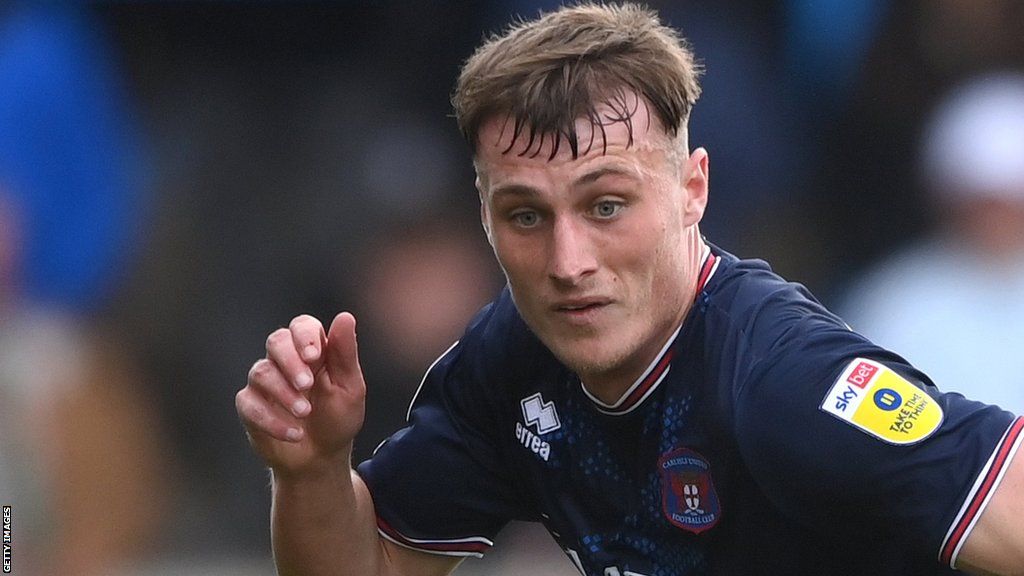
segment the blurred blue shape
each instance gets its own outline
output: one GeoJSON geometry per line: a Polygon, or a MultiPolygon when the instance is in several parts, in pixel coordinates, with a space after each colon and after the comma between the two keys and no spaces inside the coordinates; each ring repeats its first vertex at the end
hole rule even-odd
{"type": "Polygon", "coordinates": [[[843,104],[858,77],[864,60],[890,8],[890,0],[818,0],[814,2],[803,0],[787,0],[784,4],[786,19],[786,60],[797,89],[808,96],[807,105],[826,107],[828,112],[843,104]]]}
{"type": "Polygon", "coordinates": [[[85,313],[101,307],[114,290],[124,268],[126,252],[140,225],[142,159],[133,130],[127,98],[101,23],[87,8],[69,3],[19,3],[0,9],[0,192],[10,195],[22,215],[25,236],[22,240],[22,296],[34,302],[85,313]]]}

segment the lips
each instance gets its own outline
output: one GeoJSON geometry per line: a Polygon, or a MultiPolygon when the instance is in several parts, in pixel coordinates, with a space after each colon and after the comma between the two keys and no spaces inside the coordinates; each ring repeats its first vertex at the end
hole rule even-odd
{"type": "Polygon", "coordinates": [[[605,298],[597,298],[595,297],[562,301],[551,307],[553,311],[559,318],[571,325],[580,327],[592,325],[600,319],[603,315],[602,313],[611,302],[611,301],[605,298]]]}
{"type": "Polygon", "coordinates": [[[610,301],[603,298],[593,297],[591,298],[585,298],[568,300],[557,303],[552,307],[555,312],[579,312],[606,306],[610,301]]]}

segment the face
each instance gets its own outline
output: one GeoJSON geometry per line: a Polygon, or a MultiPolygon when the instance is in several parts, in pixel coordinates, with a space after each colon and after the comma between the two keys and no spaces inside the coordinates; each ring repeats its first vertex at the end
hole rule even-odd
{"type": "Polygon", "coordinates": [[[523,154],[529,138],[520,138],[509,152],[511,124],[496,116],[481,126],[476,157],[483,223],[522,317],[542,341],[566,365],[577,372],[589,387],[626,388],[640,375],[682,321],[692,300],[703,245],[697,229],[707,198],[707,154],[703,151],[671,153],[674,145],[642,100],[634,119],[631,145],[628,127],[620,121],[604,126],[604,148],[600,129],[594,136],[594,145],[585,153],[593,129],[588,121],[577,122],[581,154],[574,160],[564,140],[551,160],[552,138],[547,138],[523,154]]]}

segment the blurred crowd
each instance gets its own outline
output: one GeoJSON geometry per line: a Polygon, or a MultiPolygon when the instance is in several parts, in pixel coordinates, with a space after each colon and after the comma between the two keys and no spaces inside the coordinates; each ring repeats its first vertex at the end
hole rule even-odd
{"type": "MultiPolygon", "coordinates": [[[[531,16],[555,2],[502,0],[479,2],[24,2],[0,3],[0,504],[12,505],[15,574],[36,575],[270,574],[268,472],[250,451],[234,411],[234,395],[271,331],[303,312],[327,321],[341,309],[355,312],[368,391],[367,424],[355,447],[358,460],[404,422],[406,407],[427,365],[455,339],[470,316],[500,290],[503,280],[480,230],[471,162],[450,114],[448,96],[461,63],[483,37],[516,15],[531,16]]],[[[1024,4],[1015,0],[724,0],[716,2],[648,1],[689,39],[705,68],[703,96],[692,114],[690,143],[711,153],[711,200],[703,228],[709,240],[743,257],[765,258],[787,278],[804,283],[857,330],[904,355],[946,389],[1024,413],[1024,97],[1024,4]]],[[[532,526],[512,524],[488,559],[467,561],[457,574],[518,574],[528,553],[533,573],[575,574],[553,543],[532,526]]]]}

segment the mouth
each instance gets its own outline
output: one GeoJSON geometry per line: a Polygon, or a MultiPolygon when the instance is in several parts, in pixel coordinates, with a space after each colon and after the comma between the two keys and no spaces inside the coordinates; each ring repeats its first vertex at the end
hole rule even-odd
{"type": "Polygon", "coordinates": [[[561,316],[575,322],[586,322],[592,320],[596,314],[597,314],[611,303],[609,300],[601,298],[588,298],[584,299],[577,299],[560,302],[553,306],[552,310],[561,316]]]}

